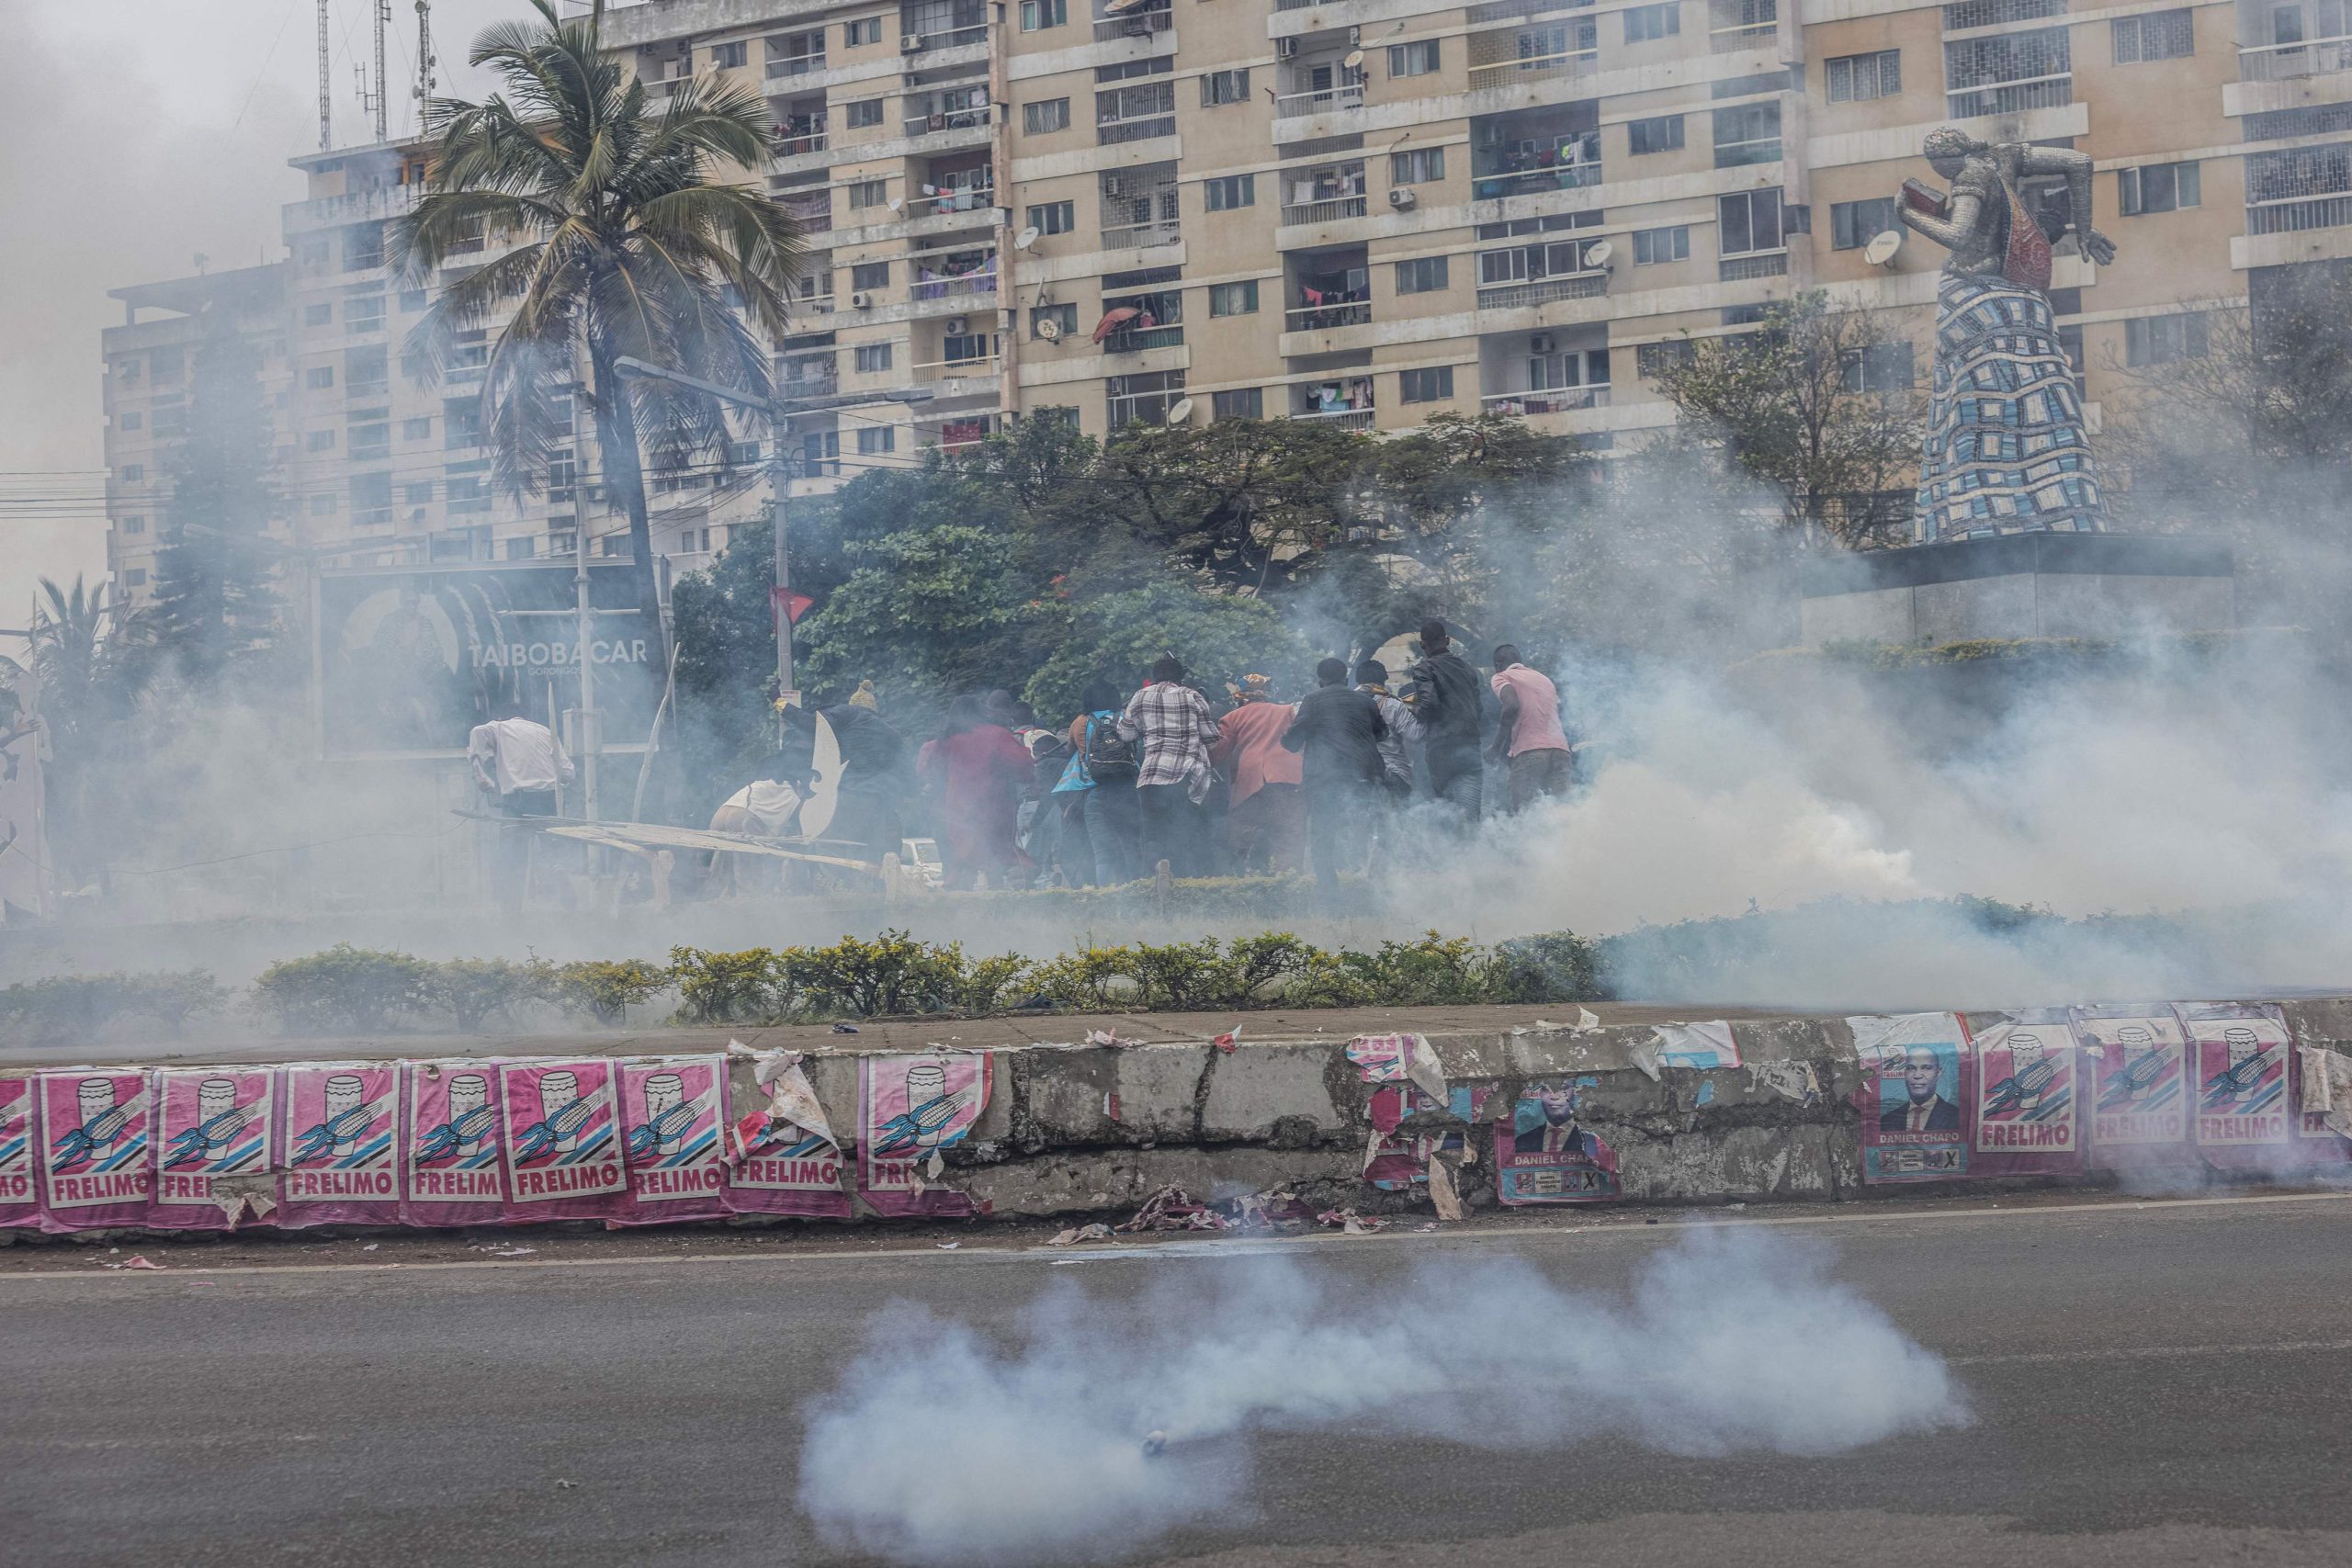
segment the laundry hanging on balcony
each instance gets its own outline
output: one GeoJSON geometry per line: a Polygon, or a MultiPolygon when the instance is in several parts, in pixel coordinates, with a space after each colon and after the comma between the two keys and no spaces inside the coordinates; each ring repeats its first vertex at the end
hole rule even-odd
{"type": "Polygon", "coordinates": [[[1129,321],[1143,318],[1142,325],[1148,325],[1148,319],[1138,308],[1120,307],[1109,310],[1103,315],[1091,334],[1092,342],[1099,344],[1129,321]]]}

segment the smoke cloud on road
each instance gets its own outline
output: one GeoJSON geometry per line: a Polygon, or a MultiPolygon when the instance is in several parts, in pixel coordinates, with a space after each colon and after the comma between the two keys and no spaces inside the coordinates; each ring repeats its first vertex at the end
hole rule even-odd
{"type": "Polygon", "coordinates": [[[1565,1290],[1516,1258],[1424,1264],[1394,1285],[1374,1285],[1280,1255],[1218,1262],[1133,1303],[1101,1301],[1061,1280],[1024,1314],[1013,1344],[1000,1346],[965,1324],[905,1303],[877,1314],[839,1387],[808,1406],[798,1500],[821,1532],[838,1545],[914,1564],[1098,1562],[1130,1554],[1171,1531],[1247,1513],[1252,1432],[1396,1432],[1495,1449],[1614,1438],[1671,1454],[1835,1454],[1889,1438],[1966,1425],[1967,1404],[1940,1358],[1906,1337],[1876,1306],[1832,1278],[1826,1246],[1702,1229],[1645,1260],[1623,1296],[1565,1290]],[[1167,1450],[1147,1455],[1145,1438],[1164,1432],[1167,1450]]]}

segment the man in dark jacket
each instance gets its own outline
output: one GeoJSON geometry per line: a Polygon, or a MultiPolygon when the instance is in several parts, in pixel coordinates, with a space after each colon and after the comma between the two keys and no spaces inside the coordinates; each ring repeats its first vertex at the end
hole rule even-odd
{"type": "Polygon", "coordinates": [[[822,711],[834,732],[841,756],[841,778],[837,809],[824,837],[858,846],[852,853],[857,858],[874,862],[900,849],[900,805],[904,784],[905,739],[879,716],[877,700],[869,682],[864,682],[843,704],[822,711]]]}
{"type": "Polygon", "coordinates": [[[1302,753],[1303,789],[1307,807],[1309,852],[1321,890],[1328,896],[1336,896],[1340,864],[1361,864],[1385,771],[1378,746],[1389,732],[1374,696],[1348,685],[1349,668],[1341,659],[1327,658],[1317,666],[1317,690],[1300,700],[1296,716],[1282,738],[1283,748],[1302,753]]]}
{"type": "Polygon", "coordinates": [[[1450,649],[1450,639],[1442,621],[1426,620],[1419,630],[1421,660],[1411,669],[1405,698],[1424,730],[1427,772],[1432,795],[1452,807],[1464,824],[1476,824],[1481,814],[1484,765],[1481,740],[1482,684],[1475,669],[1450,649]]]}

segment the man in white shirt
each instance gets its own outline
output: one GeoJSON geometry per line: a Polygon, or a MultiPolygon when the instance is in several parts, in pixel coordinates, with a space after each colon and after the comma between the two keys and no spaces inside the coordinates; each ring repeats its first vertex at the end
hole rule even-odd
{"type": "MultiPolygon", "coordinates": [[[[496,718],[474,728],[469,737],[468,760],[474,781],[504,817],[519,818],[556,815],[559,785],[573,781],[575,766],[550,729],[525,716],[521,705],[510,699],[498,705],[496,718]]],[[[525,896],[528,866],[529,830],[518,825],[500,828],[498,876],[500,903],[511,912],[519,908],[525,896]]]]}

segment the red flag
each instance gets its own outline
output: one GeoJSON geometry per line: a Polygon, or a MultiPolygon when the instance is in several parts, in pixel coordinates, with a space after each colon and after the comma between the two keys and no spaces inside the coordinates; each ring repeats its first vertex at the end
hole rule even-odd
{"type": "Polygon", "coordinates": [[[797,622],[814,604],[813,599],[808,595],[781,588],[771,588],[771,605],[772,624],[780,606],[788,605],[789,624],[797,626],[797,622]]]}

